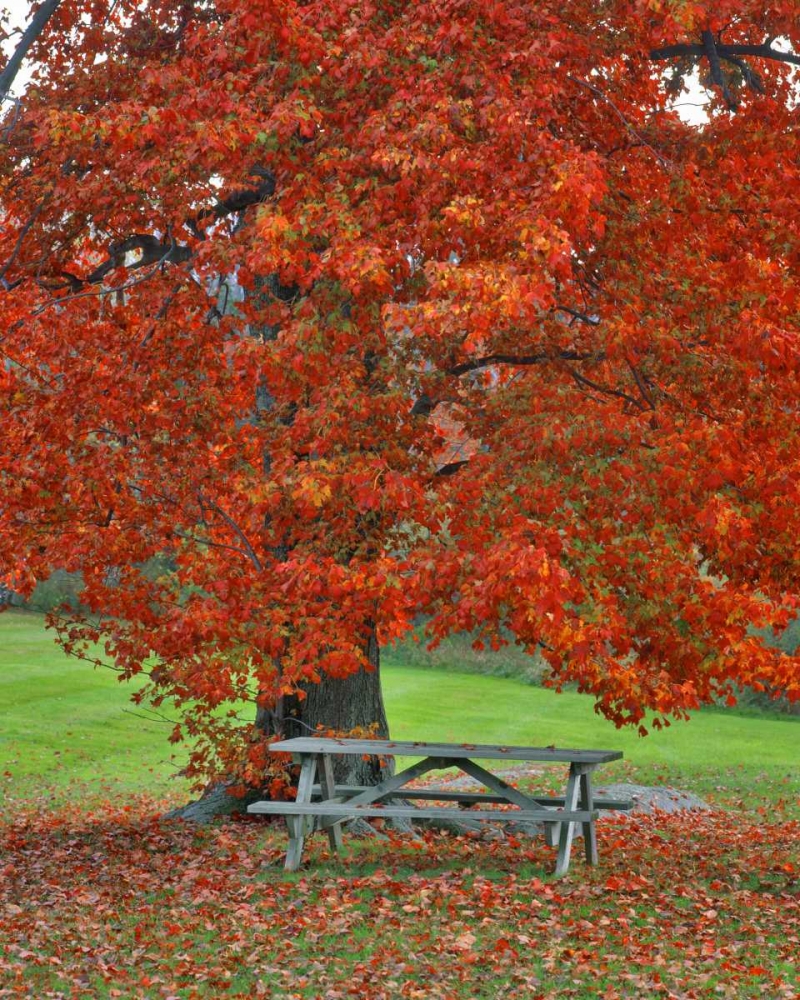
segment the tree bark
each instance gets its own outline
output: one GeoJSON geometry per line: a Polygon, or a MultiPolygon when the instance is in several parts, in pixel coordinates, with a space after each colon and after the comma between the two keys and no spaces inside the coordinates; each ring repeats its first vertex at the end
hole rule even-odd
{"type": "MultiPolygon", "coordinates": [[[[345,678],[324,678],[320,684],[309,684],[305,689],[305,699],[293,699],[284,713],[282,726],[283,736],[289,738],[311,734],[319,727],[345,732],[378,724],[375,734],[378,738],[388,738],[389,732],[380,683],[380,658],[378,642],[373,628],[369,638],[366,651],[371,670],[362,670],[345,678]]],[[[365,760],[358,756],[344,755],[333,759],[335,781],[341,784],[375,784],[391,772],[388,768],[381,768],[379,759],[372,757],[365,760]]]]}
{"type": "MultiPolygon", "coordinates": [[[[371,670],[364,669],[344,679],[324,677],[320,683],[307,685],[305,698],[292,698],[285,704],[282,719],[277,717],[278,735],[287,738],[311,734],[319,727],[346,732],[358,727],[368,728],[377,723],[376,737],[388,738],[389,733],[380,680],[380,659],[379,646],[373,628],[366,651],[371,670]]],[[[210,786],[200,798],[168,813],[165,818],[185,820],[202,824],[238,813],[244,813],[249,804],[264,797],[264,792],[256,789],[244,797],[228,795],[224,782],[210,786]]],[[[355,755],[334,757],[334,775],[337,783],[373,785],[394,772],[394,759],[389,759],[385,768],[376,757],[365,758],[355,755]]],[[[255,723],[269,735],[276,734],[276,715],[259,709],[255,723]]]]}

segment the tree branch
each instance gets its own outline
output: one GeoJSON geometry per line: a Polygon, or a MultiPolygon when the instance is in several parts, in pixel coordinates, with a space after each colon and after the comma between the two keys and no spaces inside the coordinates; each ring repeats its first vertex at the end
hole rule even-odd
{"type": "Polygon", "coordinates": [[[447,374],[459,376],[476,370],[498,364],[521,366],[528,366],[555,360],[568,361],[584,361],[588,360],[601,361],[606,358],[603,352],[588,353],[566,350],[557,353],[545,352],[527,355],[515,355],[498,353],[484,356],[460,363],[447,370],[447,374]]]}
{"type": "Polygon", "coordinates": [[[655,410],[656,406],[648,387],[643,376],[626,354],[626,362],[640,392],[642,397],[645,401],[650,409],[655,410]]]}
{"type": "Polygon", "coordinates": [[[640,410],[646,409],[641,400],[637,399],[624,391],[605,386],[586,377],[576,371],[567,364],[565,368],[574,381],[580,385],[591,389],[603,395],[619,398],[640,410]]]}
{"type": "MultiPolygon", "coordinates": [[[[82,291],[60,297],[52,298],[32,311],[31,315],[38,316],[51,307],[59,306],[68,301],[89,297],[100,297],[121,292],[149,280],[158,269],[161,264],[167,261],[169,254],[155,262],[155,266],[148,272],[121,285],[93,290],[82,291]]],[[[82,288],[82,282],[76,286],[82,288]]]]}
{"type": "Polygon", "coordinates": [[[6,262],[0,271],[0,284],[7,292],[19,282],[10,285],[6,278],[6,274],[20,252],[24,240],[44,206],[45,202],[44,200],[38,204],[21,229],[19,233],[10,257],[6,262]]]}
{"type": "Polygon", "coordinates": [[[755,56],[769,60],[778,61],[800,66],[800,55],[790,52],[784,52],[774,49],[767,43],[760,45],[718,45],[719,54],[726,58],[732,56],[755,56]]]}
{"type": "MultiPolygon", "coordinates": [[[[760,45],[752,45],[738,44],[734,45],[716,44],[716,50],[719,57],[735,63],[736,57],[751,56],[787,63],[800,66],[800,55],[790,52],[785,52],[772,48],[770,44],[765,43],[760,45]]],[[[702,56],[706,54],[705,44],[690,43],[680,43],[651,50],[648,57],[653,60],[664,60],[677,57],[690,56],[702,56]]]]}
{"type": "Polygon", "coordinates": [[[149,265],[169,262],[178,263],[191,259],[192,255],[191,248],[177,244],[174,240],[162,241],[154,236],[146,234],[134,234],[126,239],[112,243],[109,247],[110,258],[84,278],[82,283],[95,284],[101,282],[107,273],[118,267],[126,266],[128,270],[135,270],[149,265]],[[136,250],[142,250],[141,258],[125,266],[125,255],[136,250]]]}
{"type": "MultiPolygon", "coordinates": [[[[83,278],[64,271],[64,277],[75,292],[84,285],[100,283],[110,271],[120,267],[135,270],[153,263],[182,263],[192,259],[195,253],[191,248],[172,239],[164,240],[149,234],[135,234],[112,243],[108,247],[109,258],[83,278]],[[125,255],[136,250],[141,250],[141,257],[130,264],[125,263],[125,255]]],[[[275,178],[267,169],[258,167],[252,173],[263,179],[253,187],[237,190],[219,201],[211,208],[202,210],[184,223],[196,238],[201,240],[205,238],[201,223],[211,219],[218,220],[246,209],[271,197],[275,189],[275,178]]]]}
{"type": "Polygon", "coordinates": [[[235,552],[249,559],[250,558],[248,552],[237,546],[224,543],[215,542],[174,528],[171,533],[175,537],[208,547],[235,552]]]}
{"type": "Polygon", "coordinates": [[[585,80],[568,75],[569,80],[591,91],[607,103],[629,132],[652,153],[661,166],[666,170],[670,168],[672,164],[664,155],[648,142],[644,135],[635,128],[617,106],[601,89],[585,80]]]}
{"type": "Polygon", "coordinates": [[[561,305],[554,306],[554,311],[559,312],[563,312],[573,317],[573,321],[578,320],[592,326],[599,326],[601,322],[599,316],[592,316],[569,307],[561,305]]]}
{"type": "Polygon", "coordinates": [[[263,571],[263,565],[246,535],[242,529],[237,523],[221,506],[199,494],[198,498],[202,508],[203,506],[217,513],[225,522],[239,539],[244,547],[245,553],[258,571],[263,571]]]}
{"type": "Polygon", "coordinates": [[[713,34],[709,29],[702,32],[702,41],[705,55],[708,60],[713,83],[720,88],[723,98],[730,110],[737,111],[738,103],[730,92],[727,82],[722,72],[720,57],[713,34]]]}
{"type": "Polygon", "coordinates": [[[21,38],[14,52],[0,75],[0,98],[5,98],[9,93],[20,70],[27,53],[42,33],[47,23],[59,7],[61,0],[45,0],[33,16],[30,23],[23,33],[21,38]]]}
{"type": "Polygon", "coordinates": [[[463,467],[469,464],[469,460],[467,459],[447,463],[436,470],[434,474],[435,477],[447,477],[453,475],[463,467]]]}

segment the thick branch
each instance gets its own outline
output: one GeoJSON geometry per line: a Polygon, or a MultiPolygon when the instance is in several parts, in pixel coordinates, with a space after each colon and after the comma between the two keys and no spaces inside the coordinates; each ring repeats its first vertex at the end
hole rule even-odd
{"type": "Polygon", "coordinates": [[[790,52],[784,52],[774,49],[768,44],[760,45],[719,45],[718,50],[723,57],[738,56],[753,56],[800,66],[800,55],[790,52]]]}
{"type": "Polygon", "coordinates": [[[463,467],[469,464],[469,460],[466,459],[447,463],[435,471],[434,475],[437,477],[447,477],[453,475],[463,467]]]}
{"type": "Polygon", "coordinates": [[[500,364],[518,366],[528,366],[555,360],[568,361],[604,360],[605,355],[601,353],[589,353],[566,350],[556,353],[548,352],[526,355],[515,355],[498,353],[480,357],[456,365],[447,370],[447,374],[458,376],[487,367],[500,364]]]}
{"type": "MultiPolygon", "coordinates": [[[[125,239],[111,243],[108,249],[109,257],[83,279],[64,271],[64,277],[74,292],[84,285],[100,283],[108,273],[117,268],[125,266],[131,271],[156,263],[184,263],[195,255],[191,248],[171,240],[162,240],[150,234],[134,234],[125,239]],[[126,266],[125,260],[126,255],[137,250],[141,251],[141,257],[126,266]]],[[[260,168],[253,172],[263,179],[254,187],[238,190],[217,202],[212,208],[203,210],[184,223],[198,239],[204,239],[201,224],[210,219],[220,219],[244,210],[263,201],[275,192],[275,179],[269,171],[260,168]]]]}
{"type": "Polygon", "coordinates": [[[588,315],[585,313],[563,305],[558,305],[554,307],[554,311],[567,313],[574,319],[569,323],[570,327],[574,321],[578,320],[592,326],[599,326],[601,322],[599,316],[588,315]]]}
{"type": "Polygon", "coordinates": [[[30,23],[23,33],[21,38],[14,52],[0,76],[0,99],[5,98],[9,93],[29,50],[42,33],[47,23],[60,5],[61,0],[45,0],[33,16],[30,23]]]}
{"type": "Polygon", "coordinates": [[[729,89],[721,68],[720,55],[713,34],[709,29],[702,32],[702,39],[705,56],[708,60],[713,83],[720,87],[724,99],[729,109],[736,111],[738,106],[729,89]]]}
{"type": "Polygon", "coordinates": [[[664,60],[677,57],[688,56],[703,56],[705,52],[705,47],[701,44],[688,44],[680,43],[651,50],[648,57],[653,60],[664,60]]]}
{"type": "MultiPolygon", "coordinates": [[[[720,58],[735,62],[736,57],[751,56],[787,63],[800,66],[800,55],[794,53],[777,50],[765,43],[760,45],[749,45],[739,44],[735,45],[717,44],[716,50],[720,58]]],[[[681,43],[650,50],[649,57],[654,60],[664,60],[677,57],[688,56],[702,56],[707,53],[704,44],[699,43],[693,44],[681,43]]]]}
{"type": "Polygon", "coordinates": [[[257,168],[252,172],[263,179],[256,186],[235,191],[225,198],[218,201],[213,208],[204,210],[186,224],[197,237],[202,238],[202,232],[199,227],[202,222],[209,219],[220,219],[242,211],[249,207],[265,200],[274,194],[276,182],[274,176],[268,171],[262,168],[257,168]]]}
{"type": "Polygon", "coordinates": [[[110,271],[125,265],[125,258],[127,254],[136,250],[141,250],[141,257],[126,266],[128,270],[135,270],[156,263],[178,263],[188,260],[193,256],[189,247],[179,245],[172,241],[161,242],[157,237],[145,234],[136,234],[124,240],[113,243],[109,248],[109,258],[84,279],[84,283],[95,284],[101,282],[110,271]]]}

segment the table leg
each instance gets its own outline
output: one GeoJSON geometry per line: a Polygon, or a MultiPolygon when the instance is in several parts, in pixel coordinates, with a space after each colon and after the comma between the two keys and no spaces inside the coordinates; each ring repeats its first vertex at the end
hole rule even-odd
{"type": "MultiPolygon", "coordinates": [[[[572,841],[574,834],[575,822],[562,822],[560,826],[559,847],[555,874],[558,878],[568,871],[572,841]]],[[[572,762],[566,790],[564,807],[565,811],[576,811],[580,789],[580,780],[581,776],[578,767],[572,762]]]]}
{"type": "MultiPolygon", "coordinates": [[[[588,865],[598,865],[598,854],[595,822],[591,820],[582,824],[583,830],[585,855],[588,865]]],[[[580,808],[591,812],[594,808],[591,778],[593,768],[589,767],[580,775],[580,808]]]]}
{"type": "MultiPolygon", "coordinates": [[[[330,757],[320,753],[317,757],[317,767],[320,783],[321,796],[323,800],[335,798],[335,785],[333,767],[330,757]]],[[[329,842],[332,850],[337,854],[342,845],[342,834],[341,823],[336,823],[327,828],[329,842]]]]}
{"type": "MultiPolygon", "coordinates": [[[[306,816],[287,816],[286,820],[290,838],[285,861],[285,870],[290,871],[297,870],[301,862],[305,836],[306,824],[306,816]]],[[[296,799],[297,803],[306,803],[311,801],[313,787],[317,765],[316,755],[312,754],[303,754],[296,799]]]]}

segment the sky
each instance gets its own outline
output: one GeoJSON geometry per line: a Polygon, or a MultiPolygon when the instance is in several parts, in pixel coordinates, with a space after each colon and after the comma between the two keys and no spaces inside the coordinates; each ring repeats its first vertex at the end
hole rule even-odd
{"type": "MultiPolygon", "coordinates": [[[[30,8],[29,0],[0,0],[0,10],[8,14],[7,26],[12,28],[17,27],[23,27],[28,23],[30,8]]],[[[18,94],[23,90],[29,76],[28,66],[23,66],[13,88],[13,93],[18,94]]],[[[9,55],[13,51],[20,36],[16,34],[1,47],[9,55]]]]}
{"type": "Polygon", "coordinates": [[[11,24],[15,26],[22,26],[27,23],[31,4],[30,6],[29,0],[3,0],[0,3],[0,8],[9,13],[11,24]]]}

